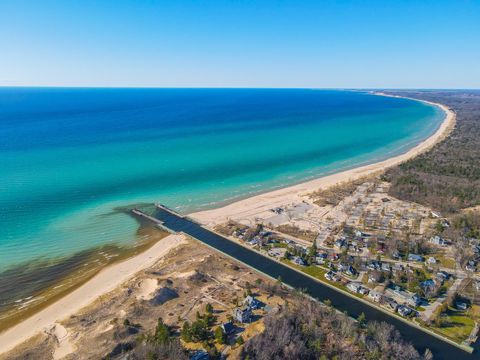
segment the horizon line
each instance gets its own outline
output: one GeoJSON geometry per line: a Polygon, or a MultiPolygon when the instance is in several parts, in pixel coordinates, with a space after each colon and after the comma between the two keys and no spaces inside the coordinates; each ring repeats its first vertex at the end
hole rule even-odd
{"type": "Polygon", "coordinates": [[[461,88],[463,87],[455,88],[449,88],[411,87],[307,87],[267,87],[269,86],[261,87],[254,87],[240,86],[236,87],[230,86],[156,86],[89,86],[63,85],[0,85],[0,88],[55,88],[62,89],[60,88],[77,89],[260,89],[280,89],[294,89],[327,90],[361,90],[365,91],[374,90],[417,90],[440,91],[444,90],[448,91],[457,90],[480,90],[480,88],[461,88]]]}

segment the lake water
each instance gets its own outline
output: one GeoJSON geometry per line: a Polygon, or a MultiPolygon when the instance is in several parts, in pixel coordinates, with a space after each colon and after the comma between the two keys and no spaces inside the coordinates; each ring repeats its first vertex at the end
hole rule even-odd
{"type": "MultiPolygon", "coordinates": [[[[135,241],[138,222],[126,215],[113,210],[117,207],[143,202],[161,202],[183,213],[218,206],[247,196],[296,183],[363,164],[378,161],[406,151],[436,131],[444,118],[444,113],[436,107],[411,100],[377,96],[361,92],[297,89],[140,89],[0,88],[0,289],[3,275],[8,274],[9,283],[18,285],[28,272],[28,265],[56,262],[85,250],[108,244],[132,245],[135,241]],[[12,275],[12,270],[21,268],[23,272],[12,275]]],[[[12,300],[0,299],[0,305],[12,300]]]]}

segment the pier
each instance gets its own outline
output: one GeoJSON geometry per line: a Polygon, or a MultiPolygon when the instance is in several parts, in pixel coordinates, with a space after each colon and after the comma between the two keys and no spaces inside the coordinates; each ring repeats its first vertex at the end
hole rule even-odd
{"type": "Polygon", "coordinates": [[[363,312],[368,320],[383,321],[394,325],[402,335],[404,339],[410,342],[418,349],[421,354],[428,348],[433,354],[435,359],[480,359],[476,351],[472,353],[472,348],[455,343],[394,314],[388,313],[362,299],[354,298],[348,294],[301,272],[260,254],[205,228],[187,217],[179,214],[163,205],[157,204],[155,213],[151,216],[136,210],[135,214],[151,220],[161,227],[175,233],[183,233],[228,256],[255,270],[260,272],[274,279],[281,278],[286,285],[300,289],[305,289],[310,296],[319,301],[330,300],[333,307],[355,318],[363,312]]]}

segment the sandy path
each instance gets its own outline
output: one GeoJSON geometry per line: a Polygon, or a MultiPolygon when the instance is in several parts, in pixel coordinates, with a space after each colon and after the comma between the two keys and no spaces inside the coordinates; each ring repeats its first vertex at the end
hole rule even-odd
{"type": "Polygon", "coordinates": [[[52,328],[56,322],[66,318],[76,313],[86,306],[90,304],[99,297],[111,291],[132,277],[138,272],[151,266],[157,261],[168,253],[172,249],[185,241],[183,235],[170,235],[160,240],[145,252],[136,256],[105,268],[90,280],[71,293],[24,321],[0,334],[0,353],[6,352],[28,339],[37,333],[52,328]]]}
{"type": "MultiPolygon", "coordinates": [[[[326,188],[340,182],[351,180],[380,171],[401,163],[429,149],[438,142],[444,139],[454,129],[456,118],[455,113],[445,105],[426,101],[422,102],[437,106],[443,110],[446,115],[444,121],[436,132],[431,136],[416,146],[405,153],[380,162],[356,168],[320,178],[292,186],[251,197],[228,205],[220,208],[190,214],[191,217],[204,224],[211,226],[217,224],[226,222],[230,217],[241,218],[247,218],[276,207],[304,200],[302,196],[322,188],[326,188]]],[[[391,96],[383,93],[377,93],[377,95],[386,96],[391,96]]],[[[422,101],[416,99],[411,100],[422,101]]]]}

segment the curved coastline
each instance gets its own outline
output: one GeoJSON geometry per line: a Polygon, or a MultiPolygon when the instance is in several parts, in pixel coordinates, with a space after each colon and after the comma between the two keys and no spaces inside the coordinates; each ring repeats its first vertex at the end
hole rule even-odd
{"type": "MultiPolygon", "coordinates": [[[[74,314],[82,308],[90,304],[101,296],[111,291],[132,277],[138,272],[157,261],[175,246],[181,244],[183,240],[170,238],[170,241],[161,240],[148,250],[126,260],[108,266],[99,273],[71,293],[51,304],[32,316],[5,331],[0,333],[0,354],[8,351],[56,322],[74,314]]],[[[240,216],[249,212],[269,209],[298,199],[303,195],[325,187],[331,186],[337,183],[354,179],[367,175],[383,171],[388,168],[399,164],[427,151],[450,134],[455,125],[455,113],[445,105],[416,99],[409,99],[422,102],[439,107],[446,115],[440,126],[431,136],[404,153],[382,161],[344,171],[250,197],[219,208],[193,213],[189,216],[207,226],[225,221],[231,216],[240,216]]],[[[383,96],[400,97],[382,93],[374,92],[375,95],[383,96]]]]}
{"type": "Polygon", "coordinates": [[[325,176],[283,188],[267,192],[238,201],[232,203],[222,207],[193,213],[188,216],[205,225],[212,225],[227,221],[228,217],[247,215],[252,212],[264,211],[278,206],[298,200],[303,196],[322,188],[326,188],[341,182],[358,179],[358,178],[378,172],[384,171],[389,168],[404,162],[422,153],[426,152],[449,135],[455,126],[456,118],[455,112],[445,105],[417,99],[391,95],[379,92],[374,92],[375,95],[382,96],[404,98],[421,102],[438,107],[445,113],[445,118],[435,133],[404,153],[381,161],[325,176]]]}

